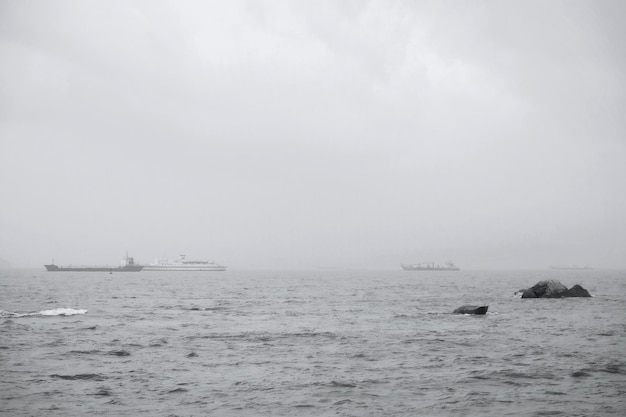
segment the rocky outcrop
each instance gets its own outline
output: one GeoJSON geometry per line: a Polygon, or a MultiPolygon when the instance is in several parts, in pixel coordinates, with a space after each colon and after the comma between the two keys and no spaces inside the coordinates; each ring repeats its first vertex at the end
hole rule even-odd
{"type": "Polygon", "coordinates": [[[522,291],[522,298],[554,298],[577,297],[591,297],[588,291],[579,285],[578,284],[569,289],[557,280],[547,280],[545,281],[541,281],[532,287],[522,291]]]}
{"type": "Polygon", "coordinates": [[[566,291],[567,292],[561,296],[565,297],[591,297],[591,294],[585,289],[581,286],[577,284],[573,286],[573,287],[566,291]]]}
{"type": "Polygon", "coordinates": [[[453,313],[460,314],[468,314],[483,315],[487,314],[488,306],[481,306],[465,305],[455,309],[453,313]]]}

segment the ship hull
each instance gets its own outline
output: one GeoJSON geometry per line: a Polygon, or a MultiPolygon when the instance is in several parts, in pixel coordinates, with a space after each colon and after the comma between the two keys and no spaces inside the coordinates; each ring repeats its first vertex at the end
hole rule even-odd
{"type": "Polygon", "coordinates": [[[188,266],[151,266],[149,265],[144,267],[145,271],[201,271],[215,271],[217,272],[226,270],[226,267],[219,266],[217,267],[188,266]]]}
{"type": "Polygon", "coordinates": [[[59,271],[72,272],[137,272],[141,271],[145,267],[142,265],[136,265],[121,267],[67,267],[51,264],[49,265],[44,265],[47,271],[55,272],[59,271]]]}
{"type": "Polygon", "coordinates": [[[461,269],[450,263],[443,266],[436,265],[433,263],[424,263],[420,264],[407,265],[403,264],[401,266],[404,271],[458,271],[461,269]]]}
{"type": "Polygon", "coordinates": [[[60,271],[69,272],[140,272],[145,266],[134,263],[134,258],[128,256],[128,253],[125,258],[123,258],[120,266],[112,267],[114,266],[59,266],[54,264],[54,259],[52,264],[48,264],[44,265],[47,271],[56,272],[60,271]]]}
{"type": "Polygon", "coordinates": [[[588,266],[582,267],[571,266],[573,267],[563,266],[550,266],[550,269],[555,270],[565,270],[569,271],[574,270],[591,270],[594,269],[588,266]]]}
{"type": "Polygon", "coordinates": [[[403,266],[403,270],[408,271],[458,271],[461,269],[459,268],[433,268],[413,267],[407,267],[403,266]]]}

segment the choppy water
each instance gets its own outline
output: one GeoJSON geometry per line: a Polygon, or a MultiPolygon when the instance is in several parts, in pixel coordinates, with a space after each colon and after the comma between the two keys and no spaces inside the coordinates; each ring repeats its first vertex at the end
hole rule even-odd
{"type": "Polygon", "coordinates": [[[626,272],[620,271],[433,272],[351,271],[270,272],[230,271],[219,273],[72,273],[33,271],[0,271],[0,413],[9,416],[73,416],[96,415],[119,416],[495,416],[622,416],[626,407],[626,272]],[[590,299],[524,300],[514,297],[514,292],[544,279],[557,279],[569,287],[578,282],[596,296],[590,299]],[[469,316],[449,314],[463,304],[489,304],[487,316],[469,316]]]}

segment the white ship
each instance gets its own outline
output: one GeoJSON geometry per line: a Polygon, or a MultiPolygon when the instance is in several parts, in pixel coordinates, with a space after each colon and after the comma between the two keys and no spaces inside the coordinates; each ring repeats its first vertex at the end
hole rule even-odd
{"type": "Polygon", "coordinates": [[[219,265],[212,261],[191,260],[187,260],[185,255],[180,255],[178,260],[156,259],[153,263],[144,266],[143,270],[146,271],[226,271],[226,266],[219,265]]]}

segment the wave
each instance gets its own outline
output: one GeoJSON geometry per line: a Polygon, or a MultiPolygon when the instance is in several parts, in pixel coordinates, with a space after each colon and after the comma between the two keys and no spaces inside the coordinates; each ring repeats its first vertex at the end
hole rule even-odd
{"type": "Polygon", "coordinates": [[[86,314],[89,310],[85,309],[59,308],[56,309],[44,310],[36,312],[20,313],[0,310],[0,318],[10,318],[46,316],[66,316],[79,315],[86,314]]]}
{"type": "Polygon", "coordinates": [[[53,374],[49,376],[52,378],[67,380],[89,380],[102,381],[106,379],[107,379],[107,377],[99,374],[87,374],[65,375],[53,374]]]}

